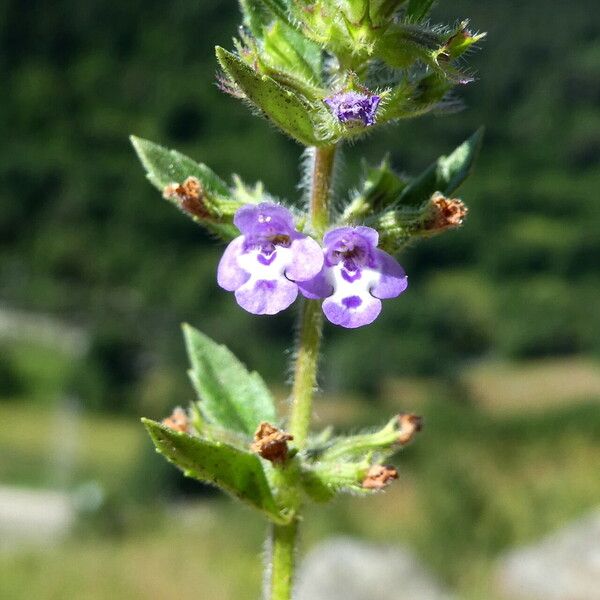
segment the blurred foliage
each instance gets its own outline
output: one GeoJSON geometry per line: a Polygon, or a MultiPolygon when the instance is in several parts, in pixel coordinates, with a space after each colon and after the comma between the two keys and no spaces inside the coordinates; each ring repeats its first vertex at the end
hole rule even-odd
{"type": "MultiPolygon", "coordinates": [[[[31,0],[3,3],[0,8],[0,74],[4,90],[0,116],[0,300],[8,305],[53,315],[84,327],[91,335],[90,351],[64,378],[91,408],[145,411],[152,417],[189,398],[178,324],[187,320],[230,348],[245,362],[279,385],[284,381],[293,311],[270,319],[252,317],[238,310],[232,297],[218,289],[214,274],[221,247],[170,206],[145,181],[126,135],[131,133],[163,143],[210,165],[221,177],[236,171],[249,182],[261,177],[275,195],[297,197],[299,149],[216,89],[214,44],[226,44],[237,29],[237,2],[134,0],[124,3],[31,0]]],[[[448,152],[482,123],[488,128],[476,174],[461,191],[472,210],[462,231],[410,248],[401,259],[411,279],[410,292],[389,306],[376,326],[354,332],[328,330],[324,384],[328,389],[373,388],[384,374],[447,374],[465,360],[490,355],[517,357],[599,352],[598,271],[600,214],[596,191],[600,188],[600,79],[600,25],[594,0],[547,7],[541,0],[511,5],[460,0],[438,6],[432,18],[442,21],[470,17],[473,27],[490,32],[487,43],[472,59],[482,79],[460,89],[469,111],[440,118],[429,117],[405,123],[347,150],[346,184],[355,187],[362,152],[375,164],[389,150],[393,167],[413,172],[426,167],[436,155],[448,152]]],[[[22,386],[17,359],[1,358],[2,393],[22,386]]]]}

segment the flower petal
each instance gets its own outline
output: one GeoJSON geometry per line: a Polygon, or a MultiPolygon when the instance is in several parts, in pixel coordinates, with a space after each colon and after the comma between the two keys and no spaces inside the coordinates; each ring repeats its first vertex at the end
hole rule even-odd
{"type": "Polygon", "coordinates": [[[370,294],[354,295],[341,298],[336,294],[334,297],[327,298],[323,303],[323,310],[326,317],[332,323],[347,328],[355,328],[370,324],[377,318],[381,311],[382,305],[380,300],[371,296],[370,294]]]}
{"type": "Polygon", "coordinates": [[[281,278],[268,280],[264,279],[252,279],[236,290],[235,293],[236,299],[239,305],[250,313],[260,315],[265,314],[270,315],[275,314],[289,307],[296,299],[298,292],[298,288],[296,284],[291,282],[284,277],[279,277],[281,278]]]}
{"type": "Polygon", "coordinates": [[[257,205],[247,205],[238,209],[234,217],[234,223],[243,234],[251,236],[258,235],[290,234],[295,230],[293,216],[289,210],[282,206],[272,203],[264,202],[257,205]]]}
{"type": "Polygon", "coordinates": [[[408,279],[404,270],[400,264],[389,254],[379,249],[375,249],[376,257],[378,264],[377,270],[379,271],[380,277],[379,282],[374,285],[371,289],[371,294],[377,298],[384,299],[397,297],[408,288],[408,279]]]}
{"type": "Polygon", "coordinates": [[[323,266],[324,258],[323,252],[319,244],[313,239],[307,236],[299,236],[292,241],[290,248],[290,261],[285,270],[285,275],[290,279],[294,281],[305,281],[309,280],[318,274],[323,266]]]}
{"type": "Polygon", "coordinates": [[[340,227],[329,231],[324,235],[323,244],[325,248],[330,248],[346,240],[357,242],[365,242],[371,246],[376,247],[378,243],[379,235],[375,229],[365,226],[359,226],[355,227],[340,227]]]}
{"type": "Polygon", "coordinates": [[[233,291],[240,287],[250,278],[250,274],[239,266],[238,261],[239,256],[244,252],[244,236],[237,236],[227,247],[219,263],[217,271],[217,281],[219,286],[228,291],[233,291]]]}
{"type": "Polygon", "coordinates": [[[303,296],[309,299],[316,299],[325,298],[333,294],[334,288],[328,276],[330,271],[330,267],[323,267],[319,273],[310,280],[298,282],[298,287],[303,296]]]}

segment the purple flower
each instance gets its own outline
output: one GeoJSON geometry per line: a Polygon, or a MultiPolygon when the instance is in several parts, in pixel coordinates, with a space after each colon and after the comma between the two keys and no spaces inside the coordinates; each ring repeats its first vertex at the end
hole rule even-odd
{"type": "Polygon", "coordinates": [[[328,106],[334,115],[343,123],[352,122],[361,122],[365,126],[370,126],[374,124],[376,112],[381,99],[379,95],[370,95],[353,92],[343,92],[324,99],[324,101],[328,106]]]}
{"type": "Polygon", "coordinates": [[[408,283],[404,270],[392,256],[377,248],[379,234],[372,228],[360,226],[339,228],[329,231],[324,237],[324,265],[319,274],[310,280],[299,284],[300,290],[305,297],[313,299],[324,298],[323,310],[329,322],[348,328],[354,328],[369,324],[375,320],[381,311],[381,299],[396,297],[406,290],[408,283]]]}
{"type": "Polygon", "coordinates": [[[275,314],[290,306],[297,297],[298,289],[296,282],[310,280],[321,270],[324,258],[319,244],[311,238],[296,231],[291,213],[283,207],[272,203],[242,206],[235,214],[234,221],[241,234],[228,245],[218,265],[217,280],[219,285],[227,291],[234,291],[238,305],[254,314],[275,314]]]}

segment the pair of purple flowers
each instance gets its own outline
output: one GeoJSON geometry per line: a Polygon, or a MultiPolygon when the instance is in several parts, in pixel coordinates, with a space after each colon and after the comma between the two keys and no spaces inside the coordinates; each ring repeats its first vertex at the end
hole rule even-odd
{"type": "Polygon", "coordinates": [[[378,234],[374,229],[364,226],[335,228],[326,233],[323,240],[323,248],[313,239],[296,230],[292,214],[284,207],[269,202],[241,207],[235,215],[234,222],[241,234],[228,245],[218,267],[217,282],[225,290],[234,292],[239,306],[254,314],[275,314],[289,307],[296,299],[299,291],[305,297],[311,299],[324,299],[323,311],[329,321],[346,328],[355,328],[374,322],[381,310],[381,300],[399,296],[407,287],[407,278],[403,269],[392,256],[377,248],[378,234]]]}

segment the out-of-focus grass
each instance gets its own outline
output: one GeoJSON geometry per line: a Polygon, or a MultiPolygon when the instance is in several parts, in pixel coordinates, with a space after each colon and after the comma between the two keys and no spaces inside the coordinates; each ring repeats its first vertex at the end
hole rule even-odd
{"type": "MultiPolygon", "coordinates": [[[[600,500],[600,480],[596,475],[600,450],[600,414],[596,400],[545,410],[498,412],[485,411],[458,397],[451,401],[447,397],[460,392],[461,386],[443,391],[439,383],[429,389],[430,399],[421,398],[419,409],[425,416],[425,428],[417,440],[397,458],[401,478],[387,492],[369,499],[346,497],[331,506],[307,509],[301,551],[330,535],[346,533],[370,540],[409,545],[427,566],[466,600],[494,599],[488,584],[496,556],[520,543],[529,543],[591,509],[600,500]]],[[[86,597],[94,600],[104,598],[192,599],[197,598],[249,600],[258,597],[261,576],[260,559],[264,527],[259,518],[228,500],[195,500],[193,509],[164,511],[150,500],[127,507],[138,515],[125,521],[119,535],[107,536],[101,518],[94,527],[82,528],[66,544],[46,553],[20,553],[0,557],[0,579],[10,599],[86,597]]],[[[145,439],[137,421],[83,416],[75,416],[78,444],[77,473],[119,486],[132,484],[127,478],[137,466],[145,439]]],[[[48,449],[64,414],[12,402],[0,404],[0,481],[40,483],[30,471],[36,464],[48,465],[48,449]]],[[[364,404],[370,422],[384,422],[391,408],[388,401],[384,407],[364,404]]],[[[342,404],[341,399],[322,400],[321,411],[329,411],[342,404]]],[[[351,413],[363,413],[357,400],[352,401],[351,413]]],[[[412,406],[405,404],[394,409],[410,410],[412,406]]],[[[338,420],[343,426],[350,421],[343,416],[338,420]]]]}
{"type": "Polygon", "coordinates": [[[50,407],[35,403],[29,404],[13,401],[0,403],[0,482],[37,486],[76,482],[86,479],[99,479],[114,489],[125,483],[125,478],[130,474],[133,463],[139,456],[142,444],[146,442],[143,430],[135,418],[126,419],[85,414],[78,408],[68,404],[50,407]]]}
{"type": "Polygon", "coordinates": [[[13,600],[58,600],[81,598],[88,600],[199,600],[254,600],[259,597],[262,576],[261,554],[264,525],[244,508],[208,500],[205,506],[199,506],[193,513],[172,511],[136,528],[123,537],[92,537],[74,538],[62,546],[47,552],[21,552],[16,554],[0,556],[1,597],[13,600]]]}
{"type": "Polygon", "coordinates": [[[545,411],[550,407],[567,405],[578,399],[600,398],[600,364],[595,359],[580,357],[548,359],[515,364],[494,362],[481,364],[466,370],[461,379],[474,402],[487,410],[500,413],[519,413],[525,409],[545,411]]]}

